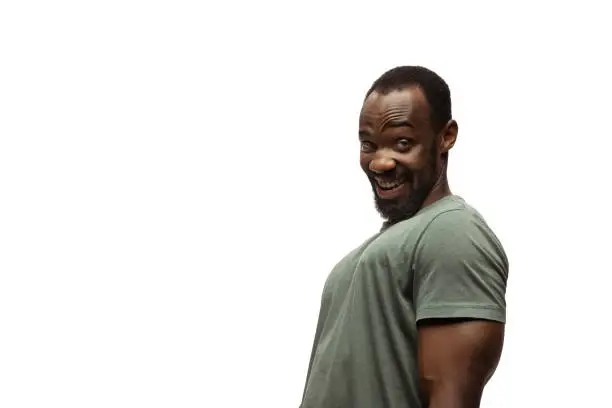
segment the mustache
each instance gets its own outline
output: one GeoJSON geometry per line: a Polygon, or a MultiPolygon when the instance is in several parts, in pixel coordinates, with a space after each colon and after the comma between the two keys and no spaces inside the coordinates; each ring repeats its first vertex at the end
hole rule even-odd
{"type": "Polygon", "coordinates": [[[399,168],[397,167],[393,169],[382,173],[377,173],[369,170],[367,174],[371,181],[374,181],[375,178],[386,180],[391,180],[404,179],[408,181],[412,181],[414,177],[414,173],[406,168],[399,168]]]}

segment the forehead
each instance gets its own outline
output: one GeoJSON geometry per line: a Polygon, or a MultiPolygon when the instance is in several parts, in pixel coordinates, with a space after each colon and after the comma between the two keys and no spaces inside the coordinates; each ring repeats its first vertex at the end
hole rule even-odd
{"type": "Polygon", "coordinates": [[[400,90],[395,90],[385,94],[374,91],[365,99],[360,116],[360,122],[363,124],[369,124],[373,125],[378,122],[382,121],[399,119],[411,122],[419,122],[426,121],[428,116],[428,105],[425,97],[421,90],[417,87],[412,87],[400,90]]]}

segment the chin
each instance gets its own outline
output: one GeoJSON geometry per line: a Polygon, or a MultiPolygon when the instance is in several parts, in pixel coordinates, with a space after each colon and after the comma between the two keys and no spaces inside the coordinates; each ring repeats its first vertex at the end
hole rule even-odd
{"type": "Polygon", "coordinates": [[[381,216],[386,220],[385,224],[390,225],[410,218],[416,214],[421,208],[426,198],[427,194],[420,194],[416,193],[394,199],[381,199],[376,196],[375,201],[377,209],[381,216]]]}

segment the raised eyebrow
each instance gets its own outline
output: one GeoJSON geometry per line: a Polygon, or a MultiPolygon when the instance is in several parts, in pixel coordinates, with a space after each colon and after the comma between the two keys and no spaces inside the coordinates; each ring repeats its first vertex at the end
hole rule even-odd
{"type": "Polygon", "coordinates": [[[384,128],[388,128],[407,127],[414,128],[414,125],[408,121],[404,120],[398,120],[394,121],[391,121],[387,123],[383,126],[383,130],[384,128]]]}
{"type": "Polygon", "coordinates": [[[372,135],[369,131],[363,130],[359,130],[358,135],[359,135],[359,139],[367,138],[372,136],[372,135]]]}

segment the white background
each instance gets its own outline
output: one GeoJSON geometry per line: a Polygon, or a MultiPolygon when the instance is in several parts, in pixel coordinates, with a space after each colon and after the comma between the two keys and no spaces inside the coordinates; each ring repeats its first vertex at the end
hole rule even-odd
{"type": "Polygon", "coordinates": [[[297,407],[300,402],[324,279],[334,262],[380,227],[369,186],[358,167],[357,118],[363,94],[378,75],[395,65],[418,64],[434,69],[450,83],[460,135],[450,161],[451,188],[482,212],[504,243],[511,262],[507,342],[501,364],[482,401],[485,408],[608,406],[612,335],[608,334],[610,217],[608,193],[611,138],[609,94],[612,90],[608,13],[588,0],[565,6],[505,2],[352,2],[242,2],[124,1],[3,1],[0,10],[0,407],[35,407],[297,407]]]}

